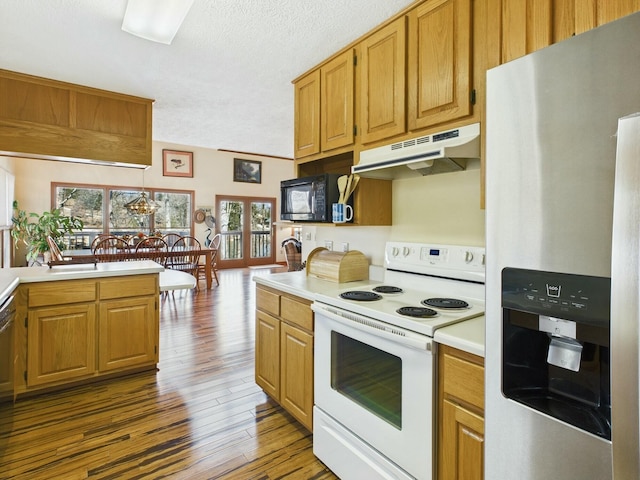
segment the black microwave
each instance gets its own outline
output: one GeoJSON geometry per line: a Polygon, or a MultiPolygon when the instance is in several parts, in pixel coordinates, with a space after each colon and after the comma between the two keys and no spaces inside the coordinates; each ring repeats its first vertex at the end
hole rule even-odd
{"type": "MultiPolygon", "coordinates": [[[[332,222],[332,204],[339,201],[339,193],[336,179],[342,175],[326,173],[318,175],[287,180],[281,182],[281,220],[288,220],[300,222],[332,222]]],[[[351,205],[351,201],[346,202],[351,205]]]]}

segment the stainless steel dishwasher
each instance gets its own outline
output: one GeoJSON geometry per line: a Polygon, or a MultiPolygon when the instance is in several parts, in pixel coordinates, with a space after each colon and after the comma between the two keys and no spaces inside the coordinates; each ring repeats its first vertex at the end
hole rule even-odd
{"type": "Polygon", "coordinates": [[[0,400],[11,399],[13,395],[13,376],[14,354],[13,324],[16,310],[13,296],[10,296],[0,304],[0,400]]]}

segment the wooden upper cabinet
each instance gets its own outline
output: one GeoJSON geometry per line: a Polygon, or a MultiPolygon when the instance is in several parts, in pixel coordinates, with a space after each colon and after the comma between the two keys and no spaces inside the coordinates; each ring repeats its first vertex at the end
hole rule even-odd
{"type": "Polygon", "coordinates": [[[511,0],[502,3],[502,62],[505,63],[552,44],[553,40],[552,36],[553,22],[551,0],[511,0]]]}
{"type": "Polygon", "coordinates": [[[152,127],[152,100],[46,79],[0,69],[0,153],[13,156],[58,159],[76,159],[146,165],[151,165],[152,127]]]}
{"type": "Polygon", "coordinates": [[[580,0],[510,0],[502,2],[502,28],[503,32],[502,55],[503,63],[533,52],[539,49],[587,31],[640,10],[640,0],[580,0]]]}
{"type": "Polygon", "coordinates": [[[304,157],[310,155],[315,154],[320,152],[320,70],[318,69],[299,80],[294,85],[295,98],[294,131],[294,154],[296,158],[304,157]]]}
{"type": "Polygon", "coordinates": [[[471,92],[472,86],[472,60],[471,37],[472,25],[470,0],[431,0],[414,9],[409,13],[408,50],[408,129],[414,130],[464,117],[472,113],[471,92]]]}
{"type": "Polygon", "coordinates": [[[353,49],[349,49],[329,62],[321,68],[321,151],[327,151],[354,143],[354,60],[355,54],[353,49]]]}
{"type": "Polygon", "coordinates": [[[406,17],[402,16],[365,39],[361,43],[361,68],[360,77],[361,81],[360,102],[361,143],[366,144],[404,133],[406,129],[405,121],[406,55],[406,17]]]}

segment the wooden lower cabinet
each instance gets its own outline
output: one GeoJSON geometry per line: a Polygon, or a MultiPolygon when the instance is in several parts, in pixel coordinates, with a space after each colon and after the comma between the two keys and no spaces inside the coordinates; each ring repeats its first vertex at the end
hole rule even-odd
{"type": "Polygon", "coordinates": [[[449,347],[440,345],[438,356],[438,432],[437,479],[442,480],[483,480],[484,474],[484,358],[449,347]]]}
{"type": "Polygon", "coordinates": [[[312,429],[313,387],[313,335],[301,329],[283,322],[281,326],[280,347],[280,404],[311,431],[312,429]]]}
{"type": "Polygon", "coordinates": [[[27,385],[35,386],[58,381],[71,380],[94,374],[96,367],[95,351],[96,339],[96,307],[95,303],[85,304],[69,305],[31,310],[28,314],[27,385]]]}
{"type": "Polygon", "coordinates": [[[15,372],[16,376],[14,395],[46,387],[63,386],[67,383],[91,379],[108,374],[156,367],[158,360],[159,325],[158,284],[158,274],[151,274],[102,279],[73,280],[25,284],[20,286],[18,312],[24,312],[24,321],[19,315],[15,322],[17,351],[15,372]]]}
{"type": "Polygon", "coordinates": [[[255,350],[255,378],[256,382],[268,395],[279,401],[280,383],[280,327],[281,323],[279,319],[258,310],[257,309],[256,315],[255,350]]]}
{"type": "Polygon", "coordinates": [[[158,359],[157,353],[156,324],[148,319],[153,318],[156,299],[152,297],[136,297],[102,302],[100,308],[98,355],[98,370],[104,372],[151,363],[157,363],[158,359]]]}
{"type": "Polygon", "coordinates": [[[258,385],[304,426],[311,431],[313,424],[312,412],[313,408],[313,313],[310,307],[311,302],[258,284],[256,294],[255,368],[255,380],[258,385]]]}

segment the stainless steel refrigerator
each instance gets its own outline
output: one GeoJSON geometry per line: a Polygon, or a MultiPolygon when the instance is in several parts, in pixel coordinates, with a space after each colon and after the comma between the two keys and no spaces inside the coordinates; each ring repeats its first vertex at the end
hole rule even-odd
{"type": "Polygon", "coordinates": [[[640,118],[632,115],[640,110],[640,13],[636,13],[488,71],[487,77],[486,240],[485,476],[486,480],[583,480],[640,479],[638,344],[640,252],[640,118]]]}

